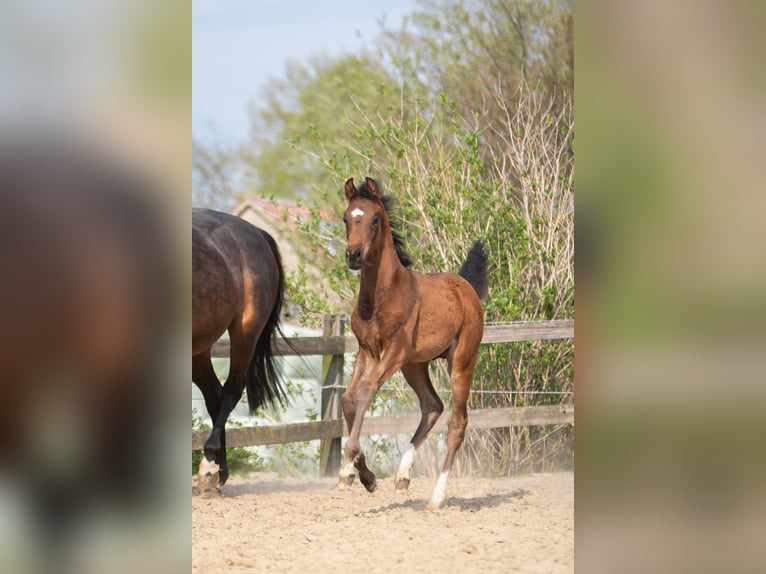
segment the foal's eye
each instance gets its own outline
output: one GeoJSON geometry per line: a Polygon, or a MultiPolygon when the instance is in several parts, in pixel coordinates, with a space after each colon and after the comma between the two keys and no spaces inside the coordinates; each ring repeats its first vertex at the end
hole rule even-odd
{"type": "Polygon", "coordinates": [[[342,220],[345,226],[346,224],[347,226],[347,218],[346,214],[344,214],[342,220]]]}
{"type": "Polygon", "coordinates": [[[379,222],[380,218],[380,214],[375,214],[372,219],[371,222],[371,226],[376,226],[379,222]]]}

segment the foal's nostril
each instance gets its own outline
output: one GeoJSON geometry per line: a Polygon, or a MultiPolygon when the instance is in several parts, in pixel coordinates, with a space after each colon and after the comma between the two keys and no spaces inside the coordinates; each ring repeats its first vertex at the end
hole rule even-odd
{"type": "Polygon", "coordinates": [[[349,265],[353,267],[357,267],[361,263],[362,255],[361,248],[357,248],[353,250],[347,248],[346,254],[346,258],[349,265]]]}

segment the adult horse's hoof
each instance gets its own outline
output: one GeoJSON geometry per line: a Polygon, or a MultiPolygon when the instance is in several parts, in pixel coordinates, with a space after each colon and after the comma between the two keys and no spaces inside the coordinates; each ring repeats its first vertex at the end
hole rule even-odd
{"type": "Polygon", "coordinates": [[[397,494],[408,494],[408,489],[410,482],[410,478],[403,478],[397,480],[395,486],[395,490],[397,494]]]}
{"type": "Polygon", "coordinates": [[[226,476],[222,477],[219,465],[203,456],[201,461],[197,478],[197,487],[201,493],[209,492],[220,487],[225,482],[226,476]]]}
{"type": "Polygon", "coordinates": [[[221,483],[218,471],[213,473],[199,474],[197,478],[197,488],[201,494],[207,493],[220,488],[221,483]]]}

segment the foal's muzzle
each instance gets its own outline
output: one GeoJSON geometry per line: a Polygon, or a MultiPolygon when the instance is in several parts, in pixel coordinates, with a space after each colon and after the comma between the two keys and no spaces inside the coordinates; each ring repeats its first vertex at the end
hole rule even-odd
{"type": "Polygon", "coordinates": [[[352,249],[350,248],[346,250],[346,258],[348,266],[353,270],[357,270],[361,269],[362,265],[362,252],[361,248],[352,249]]]}

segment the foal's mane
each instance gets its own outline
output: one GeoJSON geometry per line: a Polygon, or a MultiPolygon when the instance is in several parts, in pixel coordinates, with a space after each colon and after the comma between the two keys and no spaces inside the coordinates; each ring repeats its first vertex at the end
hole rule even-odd
{"type": "MultiPolygon", "coordinates": [[[[389,218],[390,225],[394,246],[400,263],[405,267],[410,267],[414,262],[411,256],[404,250],[404,241],[400,231],[402,223],[396,214],[394,207],[395,201],[392,196],[381,193],[380,200],[389,218]]],[[[358,187],[358,196],[372,201],[379,201],[369,190],[366,180],[358,187]]]]}

